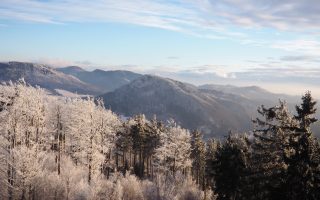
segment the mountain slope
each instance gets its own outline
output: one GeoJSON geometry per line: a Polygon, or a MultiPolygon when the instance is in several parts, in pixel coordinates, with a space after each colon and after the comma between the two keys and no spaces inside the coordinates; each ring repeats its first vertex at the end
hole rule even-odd
{"type": "Polygon", "coordinates": [[[257,116],[257,107],[263,105],[267,107],[278,105],[279,100],[285,100],[289,106],[290,110],[295,110],[295,106],[300,100],[300,96],[293,96],[284,94],[280,94],[272,93],[262,88],[256,86],[240,87],[229,85],[219,85],[210,84],[206,85],[199,86],[200,90],[209,94],[220,97],[223,96],[229,96],[227,98],[242,105],[246,109],[248,114],[253,117],[257,116]]]}
{"type": "Polygon", "coordinates": [[[22,78],[29,84],[34,86],[37,85],[41,87],[49,90],[54,91],[58,89],[66,90],[72,92],[76,92],[82,94],[97,94],[99,89],[89,84],[83,82],[73,76],[69,75],[59,72],[52,68],[45,65],[39,64],[19,62],[9,62],[7,63],[0,63],[0,81],[5,82],[10,81],[16,81],[22,78]]]}
{"type": "Polygon", "coordinates": [[[207,85],[202,85],[198,87],[201,89],[212,90],[216,91],[220,91],[224,93],[232,94],[236,95],[252,100],[259,101],[262,103],[273,103],[277,101],[279,100],[277,99],[283,99],[290,103],[296,103],[300,98],[301,97],[282,94],[280,94],[272,93],[264,89],[257,86],[237,87],[238,86],[229,85],[225,85],[205,84],[207,85]]]}
{"type": "Polygon", "coordinates": [[[241,105],[226,99],[219,99],[205,93],[200,90],[195,86],[172,80],[155,76],[146,75],[112,92],[101,96],[104,98],[106,107],[111,109],[115,112],[127,116],[143,113],[150,118],[155,114],[158,119],[165,120],[172,118],[185,127],[191,129],[201,129],[207,136],[219,136],[226,135],[229,129],[241,131],[248,130],[251,124],[250,119],[245,110],[241,105]]]}
{"type": "Polygon", "coordinates": [[[111,91],[112,91],[142,76],[139,74],[133,72],[120,70],[112,71],[106,71],[97,69],[93,71],[87,71],[79,67],[75,66],[71,66],[69,67],[61,68],[57,68],[57,70],[66,74],[72,75],[84,82],[89,83],[95,86],[101,90],[101,93],[105,93],[111,91]]]}

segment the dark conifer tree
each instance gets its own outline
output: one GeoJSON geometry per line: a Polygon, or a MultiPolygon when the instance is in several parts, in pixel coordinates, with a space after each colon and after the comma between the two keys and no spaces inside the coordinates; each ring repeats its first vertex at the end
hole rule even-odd
{"type": "Polygon", "coordinates": [[[216,186],[215,184],[216,191],[215,191],[218,195],[218,200],[232,200],[241,198],[242,182],[246,172],[247,164],[248,144],[245,136],[229,135],[226,141],[221,148],[217,151],[216,158],[217,162],[215,176],[216,186]]]}
{"type": "Polygon", "coordinates": [[[144,176],[144,153],[147,136],[146,133],[147,126],[146,128],[146,120],[144,115],[139,115],[135,117],[135,123],[131,128],[131,136],[133,140],[134,161],[134,171],[137,176],[141,178],[145,177],[144,176]]]}
{"type": "Polygon", "coordinates": [[[254,133],[254,139],[251,146],[252,152],[249,163],[249,172],[246,178],[247,184],[246,199],[283,199],[285,195],[284,192],[284,185],[286,178],[286,173],[287,165],[285,161],[285,154],[290,152],[289,138],[291,133],[296,127],[296,123],[293,117],[288,110],[285,102],[280,101],[278,106],[267,108],[262,106],[257,110],[261,117],[254,120],[253,121],[256,126],[254,133]]]}
{"type": "Polygon", "coordinates": [[[302,98],[302,102],[300,106],[296,106],[297,115],[295,117],[296,120],[298,120],[299,125],[295,132],[292,135],[290,139],[290,145],[292,148],[292,153],[288,156],[286,160],[288,165],[288,175],[286,187],[287,187],[287,199],[315,200],[320,198],[320,182],[319,175],[320,177],[319,145],[318,140],[313,136],[310,125],[318,120],[313,116],[317,112],[315,107],[316,103],[313,99],[310,92],[308,90],[302,98]]]}
{"type": "Polygon", "coordinates": [[[191,150],[191,157],[193,162],[192,165],[192,174],[197,184],[198,184],[204,188],[205,186],[205,166],[206,162],[205,158],[206,154],[205,150],[205,144],[202,138],[202,134],[198,131],[194,131],[193,133],[192,131],[191,150]]]}
{"type": "Polygon", "coordinates": [[[124,174],[130,169],[131,165],[132,159],[131,160],[132,154],[133,139],[131,136],[131,128],[129,125],[128,121],[127,121],[123,123],[121,130],[120,129],[117,133],[117,139],[115,144],[116,148],[116,154],[122,153],[122,166],[120,169],[123,173],[124,174]]]}
{"type": "Polygon", "coordinates": [[[316,110],[314,102],[309,91],[302,98],[302,104],[296,107],[297,115],[293,117],[289,112],[285,103],[280,101],[280,105],[267,109],[262,106],[258,111],[265,118],[261,120],[258,117],[254,122],[260,127],[254,131],[255,140],[252,146],[253,152],[250,162],[250,175],[247,177],[249,185],[248,189],[253,188],[248,193],[255,194],[252,199],[301,199],[305,200],[314,199],[319,199],[319,143],[313,136],[311,130],[310,125],[317,121],[313,116],[316,110]]]}
{"type": "Polygon", "coordinates": [[[210,189],[215,190],[215,176],[217,164],[217,152],[221,147],[221,142],[218,140],[213,139],[209,139],[206,144],[206,166],[205,170],[206,178],[206,187],[208,188],[212,188],[210,189]]]}
{"type": "Polygon", "coordinates": [[[300,125],[301,130],[302,129],[309,134],[310,134],[310,126],[311,124],[316,122],[317,120],[313,115],[315,114],[317,109],[316,110],[315,106],[317,102],[312,98],[311,93],[310,91],[307,91],[303,97],[302,95],[302,102],[300,106],[297,105],[296,107],[297,115],[294,117],[299,121],[300,125]]]}
{"type": "Polygon", "coordinates": [[[154,117],[151,121],[147,123],[146,136],[146,138],[144,148],[144,155],[146,162],[146,170],[147,176],[153,178],[154,173],[153,172],[153,156],[157,147],[160,145],[160,133],[164,130],[164,126],[162,122],[157,121],[156,117],[154,115],[154,117]]]}

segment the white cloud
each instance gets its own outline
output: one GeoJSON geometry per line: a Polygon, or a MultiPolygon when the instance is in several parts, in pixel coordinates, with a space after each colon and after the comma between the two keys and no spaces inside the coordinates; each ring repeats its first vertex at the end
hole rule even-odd
{"type": "Polygon", "coordinates": [[[272,48],[275,48],[288,51],[297,52],[303,52],[304,54],[315,55],[320,55],[320,42],[316,40],[312,40],[298,39],[299,40],[280,41],[276,42],[271,45],[272,48]]]}
{"type": "Polygon", "coordinates": [[[234,74],[227,70],[227,66],[219,65],[201,65],[203,66],[198,66],[190,68],[189,70],[185,70],[185,72],[193,73],[196,74],[200,75],[209,74],[213,74],[218,77],[225,78],[234,78],[234,74]]]}
{"type": "MultiPolygon", "coordinates": [[[[268,1],[235,0],[221,0],[217,1],[211,0],[205,0],[211,7],[210,11],[215,11],[217,15],[221,16],[230,23],[240,25],[238,26],[259,27],[269,27],[281,30],[307,31],[305,29],[319,30],[320,16],[320,6],[318,0],[286,0],[276,1],[272,0],[268,1]]],[[[201,4],[204,1],[197,1],[201,4]]]]}
{"type": "Polygon", "coordinates": [[[287,55],[289,56],[284,56],[280,58],[280,61],[295,62],[301,62],[316,63],[320,63],[320,61],[319,56],[305,55],[287,55]]]}
{"type": "Polygon", "coordinates": [[[57,58],[39,58],[37,59],[29,59],[28,62],[32,62],[36,63],[49,65],[53,67],[59,67],[66,66],[70,66],[75,64],[76,63],[68,60],[57,58]]]}

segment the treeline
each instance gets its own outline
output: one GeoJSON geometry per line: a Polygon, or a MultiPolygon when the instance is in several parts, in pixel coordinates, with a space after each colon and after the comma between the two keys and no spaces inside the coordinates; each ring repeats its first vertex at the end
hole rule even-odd
{"type": "Polygon", "coordinates": [[[317,121],[313,116],[316,104],[309,93],[304,94],[302,104],[296,108],[298,115],[293,115],[289,112],[285,103],[280,101],[280,105],[270,108],[259,107],[260,118],[255,119],[255,130],[247,134],[231,134],[224,140],[212,139],[204,142],[199,131],[190,132],[182,128],[172,121],[163,123],[155,118],[148,121],[142,114],[125,120],[104,108],[102,101],[91,98],[70,98],[53,96],[41,89],[28,86],[23,83],[0,85],[0,118],[1,122],[0,155],[0,199],[146,199],[227,199],[320,199],[320,149],[318,140],[313,136],[309,125],[317,121]]]}

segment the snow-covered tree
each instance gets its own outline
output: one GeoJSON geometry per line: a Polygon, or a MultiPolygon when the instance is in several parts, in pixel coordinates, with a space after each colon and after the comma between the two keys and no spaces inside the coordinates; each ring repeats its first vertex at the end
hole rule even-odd
{"type": "Polygon", "coordinates": [[[162,132],[160,136],[160,147],[156,149],[156,153],[157,163],[159,170],[167,172],[171,172],[174,174],[179,171],[186,173],[191,166],[191,161],[190,157],[191,149],[191,136],[188,130],[184,129],[177,125],[173,122],[171,122],[164,132],[162,132]]]}
{"type": "Polygon", "coordinates": [[[70,116],[70,122],[69,130],[71,139],[70,139],[72,154],[75,159],[76,163],[79,162],[86,165],[88,168],[88,180],[89,184],[93,175],[98,175],[110,165],[110,156],[112,148],[114,144],[117,129],[121,124],[117,116],[108,110],[105,110],[100,101],[96,102],[91,98],[87,99],[74,99],[69,103],[71,104],[68,112],[70,116]]]}
{"type": "MultiPolygon", "coordinates": [[[[37,155],[44,147],[45,117],[45,103],[44,98],[45,94],[42,89],[27,86],[22,80],[21,83],[5,85],[1,85],[1,95],[2,109],[0,116],[2,126],[0,137],[1,135],[1,147],[3,154],[2,172],[5,171],[3,182],[8,187],[8,191],[7,195],[9,199],[13,199],[17,191],[22,191],[21,198],[25,197],[25,187],[28,182],[30,176],[29,172],[32,173],[28,168],[32,169],[33,162],[24,162],[22,154],[27,154],[26,158],[37,157],[37,155]]],[[[32,189],[32,184],[28,186],[32,189]]]]}

